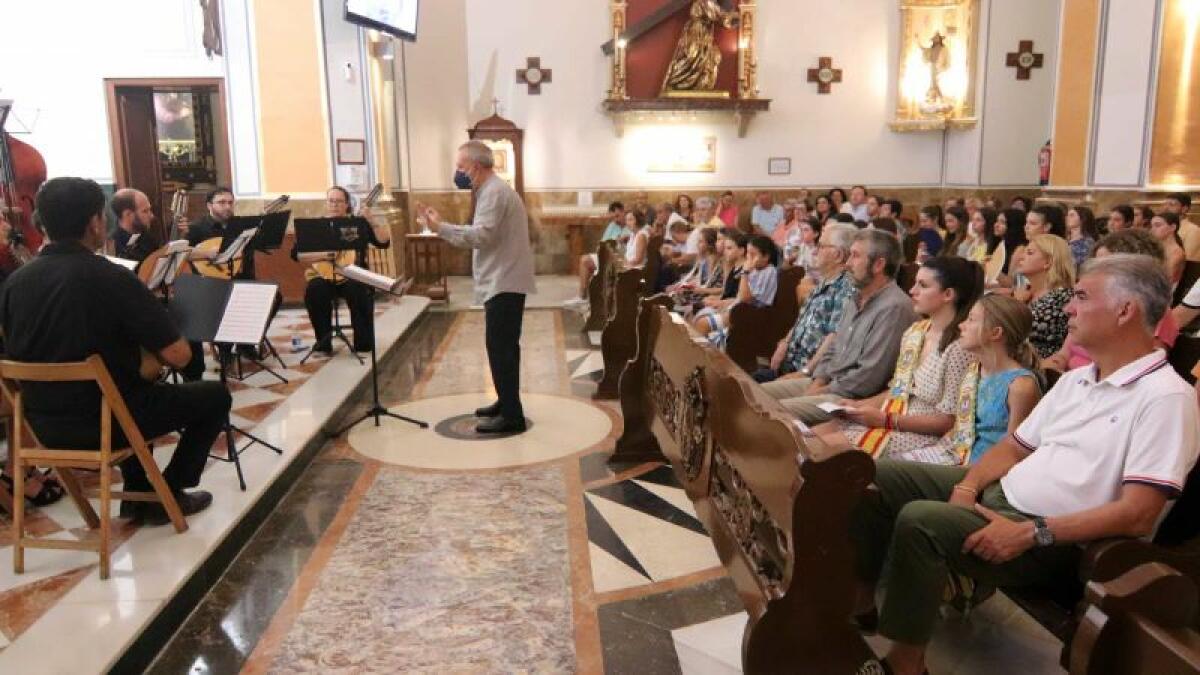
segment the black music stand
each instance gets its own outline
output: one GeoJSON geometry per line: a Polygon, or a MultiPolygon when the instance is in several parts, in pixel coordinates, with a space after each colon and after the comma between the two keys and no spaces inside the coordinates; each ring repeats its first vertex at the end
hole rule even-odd
{"type": "MultiPolygon", "coordinates": [[[[232,359],[233,347],[240,345],[257,345],[264,337],[271,318],[269,310],[265,319],[257,320],[251,329],[256,339],[229,341],[219,341],[235,285],[246,284],[270,286],[273,294],[277,292],[277,284],[252,281],[230,281],[186,274],[176,280],[169,310],[185,338],[194,342],[211,342],[217,347],[221,384],[228,386],[228,364],[232,359]]],[[[282,450],[232,423],[227,416],[225,423],[227,458],[209,454],[215,460],[234,463],[241,489],[245,492],[246,486],[239,455],[257,442],[282,456],[282,450]],[[249,439],[249,443],[238,450],[233,435],[234,431],[249,439]]]]}
{"type": "MultiPolygon", "coordinates": [[[[244,270],[247,261],[253,260],[256,252],[270,253],[281,248],[291,214],[291,210],[285,210],[251,216],[235,216],[227,223],[219,251],[223,252],[240,234],[250,229],[254,229],[256,233],[246,242],[241,254],[244,270]]],[[[248,357],[262,369],[285,384],[289,381],[265,363],[273,356],[281,369],[286,369],[286,365],[270,340],[264,338],[262,344],[254,346],[257,354],[248,357]],[[266,356],[261,355],[263,344],[266,348],[266,356]]],[[[245,380],[241,365],[241,357],[245,355],[239,350],[236,380],[245,380]]],[[[254,268],[253,262],[249,267],[254,268]]]]}
{"type": "MultiPolygon", "coordinates": [[[[377,333],[372,330],[371,361],[372,393],[373,394],[372,407],[358,418],[333,433],[325,432],[331,437],[338,437],[355,426],[373,417],[376,428],[380,426],[380,418],[385,416],[415,425],[422,429],[428,429],[429,423],[392,412],[382,405],[380,400],[377,364],[377,333]]],[[[377,287],[371,284],[365,284],[370,288],[372,304],[374,304],[377,287]]],[[[392,295],[402,296],[408,285],[399,293],[395,293],[389,290],[387,292],[392,295]]]]}
{"type": "MultiPolygon", "coordinates": [[[[294,226],[296,238],[295,250],[296,254],[309,253],[328,253],[331,257],[330,264],[338,252],[349,250],[358,251],[370,238],[370,224],[364,217],[332,218],[296,219],[294,226]]],[[[331,338],[341,339],[348,351],[360,364],[364,363],[345,334],[340,322],[339,297],[335,294],[333,298],[331,338]]],[[[304,364],[315,352],[316,342],[299,363],[304,364]]]]}

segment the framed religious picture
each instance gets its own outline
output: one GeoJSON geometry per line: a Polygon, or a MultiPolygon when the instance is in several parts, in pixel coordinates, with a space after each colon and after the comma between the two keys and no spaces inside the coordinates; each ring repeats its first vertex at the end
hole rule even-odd
{"type": "Polygon", "coordinates": [[[774,157],[768,159],[768,175],[790,175],[792,171],[791,162],[791,158],[785,157],[774,157]]]}
{"type": "Polygon", "coordinates": [[[481,139],[493,151],[494,159],[494,172],[515,190],[516,184],[515,168],[516,164],[515,155],[515,148],[512,140],[508,139],[493,140],[489,139],[481,139]]]}
{"type": "Polygon", "coordinates": [[[494,171],[520,194],[524,196],[523,163],[523,143],[524,131],[518,127],[510,120],[504,119],[496,113],[467,130],[469,138],[485,143],[494,153],[494,171]]]}
{"type": "Polygon", "coordinates": [[[660,148],[652,154],[646,171],[653,173],[712,173],[716,171],[716,137],[709,136],[692,139],[680,138],[671,143],[660,148]]]}
{"type": "Polygon", "coordinates": [[[366,152],[365,141],[361,139],[336,139],[335,143],[336,147],[336,163],[347,165],[362,165],[366,163],[366,152]]]}

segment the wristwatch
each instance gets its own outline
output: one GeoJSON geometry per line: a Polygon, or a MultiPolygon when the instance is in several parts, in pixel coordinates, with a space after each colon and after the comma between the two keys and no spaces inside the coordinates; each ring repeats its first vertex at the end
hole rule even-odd
{"type": "Polygon", "coordinates": [[[1055,542],[1055,537],[1048,527],[1044,518],[1039,516],[1033,518],[1034,528],[1034,539],[1037,546],[1042,547],[1052,546],[1055,542]]]}

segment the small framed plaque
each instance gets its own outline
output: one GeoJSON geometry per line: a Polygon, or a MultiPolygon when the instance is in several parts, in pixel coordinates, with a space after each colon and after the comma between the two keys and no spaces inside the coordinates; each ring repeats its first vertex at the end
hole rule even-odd
{"type": "Polygon", "coordinates": [[[366,162],[365,153],[365,141],[361,139],[336,139],[336,163],[343,165],[364,165],[366,162]]]}
{"type": "Polygon", "coordinates": [[[792,171],[791,164],[791,158],[785,157],[776,157],[768,159],[768,175],[790,175],[792,171]]]}

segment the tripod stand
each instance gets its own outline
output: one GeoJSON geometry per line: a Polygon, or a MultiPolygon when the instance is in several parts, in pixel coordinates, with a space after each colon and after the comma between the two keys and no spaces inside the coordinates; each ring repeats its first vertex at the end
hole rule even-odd
{"type": "MultiPolygon", "coordinates": [[[[340,435],[368,419],[373,418],[376,427],[380,426],[380,417],[389,417],[418,426],[423,429],[428,429],[429,423],[392,412],[382,405],[380,400],[377,364],[377,338],[373,333],[371,351],[372,406],[369,410],[352,422],[346,425],[329,435],[334,438],[340,435]]],[[[372,286],[370,295],[373,305],[376,293],[372,286]]]]}
{"type": "MultiPolygon", "coordinates": [[[[234,463],[241,490],[245,491],[247,486],[244,477],[240,462],[240,454],[256,443],[260,444],[272,450],[279,455],[284,454],[281,449],[252,434],[245,430],[233,425],[227,415],[224,428],[227,450],[227,457],[222,457],[210,454],[211,458],[220,461],[234,463]],[[234,439],[234,431],[249,439],[249,443],[239,450],[234,439]]],[[[233,354],[232,344],[217,344],[217,349],[221,385],[228,386],[228,378],[227,374],[228,362],[233,358],[237,358],[233,354]]]]}

